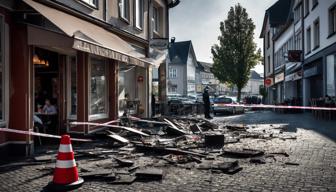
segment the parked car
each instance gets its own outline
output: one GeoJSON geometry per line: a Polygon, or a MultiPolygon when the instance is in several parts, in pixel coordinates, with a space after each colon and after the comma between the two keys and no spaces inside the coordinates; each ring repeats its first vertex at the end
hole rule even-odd
{"type": "Polygon", "coordinates": [[[215,116],[216,115],[220,113],[223,113],[238,114],[244,113],[244,108],[241,106],[222,106],[225,104],[238,104],[235,100],[234,98],[224,96],[220,96],[216,98],[215,98],[212,105],[212,110],[215,116]]]}
{"type": "Polygon", "coordinates": [[[170,94],[166,95],[168,96],[168,105],[173,104],[194,104],[196,102],[195,98],[191,97],[188,96],[188,97],[183,96],[179,94],[170,94]]]}

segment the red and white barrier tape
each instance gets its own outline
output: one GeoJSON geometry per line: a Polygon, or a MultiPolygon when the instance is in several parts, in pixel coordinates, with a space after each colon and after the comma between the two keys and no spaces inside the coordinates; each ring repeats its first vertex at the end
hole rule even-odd
{"type": "Polygon", "coordinates": [[[295,106],[277,105],[259,105],[255,104],[249,105],[231,104],[215,104],[215,106],[224,107],[236,107],[253,108],[268,108],[285,109],[300,109],[317,110],[335,111],[336,111],[336,108],[334,107],[319,107],[301,106],[295,106]]]}
{"type": "MultiPolygon", "coordinates": [[[[5,128],[0,128],[0,132],[7,132],[21,134],[27,135],[31,135],[43,137],[54,138],[60,139],[61,137],[62,136],[47,134],[41,133],[29,131],[25,131],[13,129],[5,128]]],[[[89,142],[93,140],[84,139],[72,138],[71,138],[72,141],[89,142]]]]}

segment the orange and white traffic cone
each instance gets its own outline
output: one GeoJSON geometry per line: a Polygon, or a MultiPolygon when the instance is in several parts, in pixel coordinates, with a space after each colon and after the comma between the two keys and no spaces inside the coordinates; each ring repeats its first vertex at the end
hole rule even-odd
{"type": "Polygon", "coordinates": [[[78,171],[76,165],[76,163],[74,157],[74,153],[72,149],[71,141],[69,135],[63,135],[61,139],[61,142],[59,148],[56,165],[54,172],[53,181],[49,183],[47,187],[48,191],[67,191],[76,189],[80,187],[84,182],[84,180],[78,176],[78,171]]]}

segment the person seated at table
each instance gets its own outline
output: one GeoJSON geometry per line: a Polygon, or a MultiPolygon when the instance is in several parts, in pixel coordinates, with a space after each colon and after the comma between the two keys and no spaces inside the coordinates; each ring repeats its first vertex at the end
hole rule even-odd
{"type": "Polygon", "coordinates": [[[48,114],[52,115],[57,114],[57,111],[55,106],[51,104],[50,100],[48,99],[46,99],[45,102],[45,104],[42,110],[42,111],[44,114],[48,114]]]}

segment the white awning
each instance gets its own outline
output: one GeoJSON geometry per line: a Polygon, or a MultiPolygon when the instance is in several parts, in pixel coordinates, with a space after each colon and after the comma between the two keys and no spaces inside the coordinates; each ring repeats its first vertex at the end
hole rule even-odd
{"type": "Polygon", "coordinates": [[[55,25],[67,35],[70,37],[74,38],[73,48],[82,51],[101,56],[132,64],[144,67],[146,63],[152,64],[154,63],[149,62],[145,55],[140,53],[127,42],[118,36],[107,30],[94,24],[84,20],[58,10],[39,3],[32,0],[22,0],[42,15],[55,25]]]}

